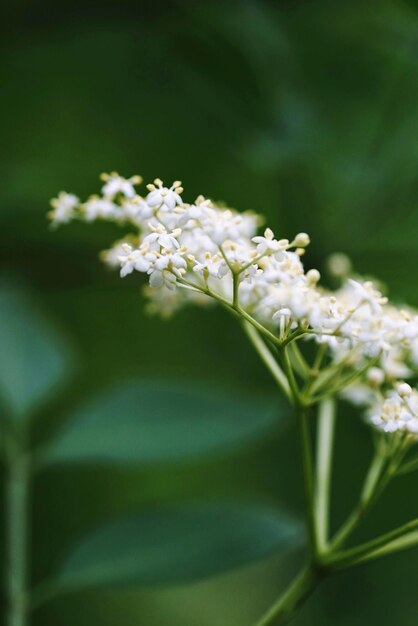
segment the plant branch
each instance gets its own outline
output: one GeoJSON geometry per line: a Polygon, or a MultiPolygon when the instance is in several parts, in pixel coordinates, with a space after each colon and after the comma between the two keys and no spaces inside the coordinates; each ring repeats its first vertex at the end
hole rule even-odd
{"type": "Polygon", "coordinates": [[[302,400],[300,392],[294,373],[287,349],[285,345],[281,345],[279,350],[279,354],[283,367],[284,372],[288,381],[289,386],[291,391],[293,401],[296,406],[302,406],[302,400]]]}
{"type": "Polygon", "coordinates": [[[377,447],[364,482],[360,497],[359,502],[335,536],[331,543],[331,549],[334,550],[343,545],[348,538],[357,527],[375,501],[379,492],[379,489],[387,461],[386,457],[382,452],[379,446],[377,447]]]}
{"type": "Polygon", "coordinates": [[[255,626],[281,626],[289,623],[295,615],[298,609],[312,592],[313,592],[319,581],[319,577],[313,568],[305,567],[294,579],[285,591],[256,624],[255,626]]]}
{"type": "Polygon", "coordinates": [[[290,401],[291,398],[291,392],[288,381],[285,375],[276,360],[255,328],[247,322],[242,323],[243,328],[252,344],[277,383],[279,387],[290,401]]]}
{"type": "Polygon", "coordinates": [[[407,535],[418,529],[418,518],[401,526],[370,541],[364,543],[349,550],[341,552],[333,557],[332,556],[324,562],[331,565],[333,569],[347,568],[368,557],[380,549],[385,547],[394,541],[407,535]]]}
{"type": "Polygon", "coordinates": [[[316,483],[316,519],[318,539],[318,546],[321,552],[325,550],[328,542],[329,522],[329,510],[332,458],[333,444],[335,425],[335,414],[336,402],[332,397],[322,401],[319,408],[317,440],[317,460],[316,483]]]}

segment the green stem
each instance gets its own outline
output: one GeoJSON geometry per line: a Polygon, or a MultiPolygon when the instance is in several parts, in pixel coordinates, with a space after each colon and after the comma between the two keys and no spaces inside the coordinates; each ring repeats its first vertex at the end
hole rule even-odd
{"type": "Polygon", "coordinates": [[[335,386],[327,387],[325,391],[314,397],[311,397],[311,402],[314,403],[318,402],[324,398],[331,395],[335,395],[347,387],[354,382],[363,375],[366,371],[377,363],[380,357],[380,353],[379,356],[366,363],[363,367],[355,370],[354,372],[339,380],[335,386]]]}
{"type": "Polygon", "coordinates": [[[332,397],[322,401],[319,408],[317,440],[317,461],[316,484],[316,513],[318,540],[318,546],[321,551],[325,550],[328,542],[329,522],[329,510],[332,456],[335,422],[335,401],[332,397]]]}
{"type": "Polygon", "coordinates": [[[289,346],[291,353],[291,360],[296,372],[303,378],[306,379],[309,377],[309,367],[300,350],[298,346],[296,341],[293,341],[289,346]]]}
{"type": "Polygon", "coordinates": [[[281,626],[289,623],[295,615],[298,609],[313,591],[319,582],[319,577],[313,568],[305,567],[294,579],[285,591],[276,602],[270,608],[261,619],[257,622],[255,626],[281,626]]]}
{"type": "Polygon", "coordinates": [[[314,484],[312,451],[311,447],[307,409],[303,407],[298,407],[297,411],[301,454],[305,497],[305,509],[307,529],[308,542],[310,553],[310,559],[314,562],[318,556],[317,533],[315,512],[314,484]]]}
{"type": "Polygon", "coordinates": [[[328,560],[325,561],[326,565],[330,564],[333,569],[339,569],[346,568],[366,558],[378,550],[386,546],[395,540],[407,535],[412,532],[418,529],[418,519],[415,519],[377,538],[345,551],[341,552],[335,556],[331,556],[328,560]]]}
{"type": "Polygon", "coordinates": [[[305,510],[307,526],[308,542],[310,550],[310,557],[314,563],[318,554],[317,537],[315,513],[314,483],[313,468],[313,458],[310,437],[308,415],[308,408],[303,403],[300,392],[292,367],[288,352],[286,347],[282,346],[279,351],[283,365],[283,368],[289,384],[297,414],[302,465],[305,497],[305,510]]]}
{"type": "Polygon", "coordinates": [[[299,328],[298,328],[292,332],[280,342],[280,344],[283,348],[289,344],[294,341],[303,337],[306,333],[307,332],[299,328]]]}
{"type": "Polygon", "coordinates": [[[346,521],[335,536],[331,544],[331,549],[335,550],[343,544],[357,527],[375,501],[380,492],[381,482],[384,476],[383,471],[386,465],[387,460],[378,447],[373,458],[363,486],[359,502],[346,521]]]}
{"type": "Polygon", "coordinates": [[[237,273],[233,273],[233,306],[234,308],[238,308],[239,304],[239,289],[240,279],[238,274],[237,273]]]}
{"type": "Polygon", "coordinates": [[[279,354],[283,367],[284,372],[287,378],[288,382],[291,392],[294,404],[297,406],[302,406],[300,391],[294,374],[292,366],[286,346],[282,345],[279,350],[279,354]]]}
{"type": "Polygon", "coordinates": [[[27,581],[27,526],[29,483],[29,472],[28,461],[23,451],[19,449],[9,455],[7,490],[6,527],[8,548],[8,597],[9,601],[7,626],[27,626],[27,599],[26,595],[27,581]]]}
{"type": "Polygon", "coordinates": [[[270,372],[280,388],[289,400],[291,397],[291,391],[286,377],[282,370],[256,329],[247,322],[243,322],[243,327],[250,341],[256,350],[263,362],[270,372]]]}

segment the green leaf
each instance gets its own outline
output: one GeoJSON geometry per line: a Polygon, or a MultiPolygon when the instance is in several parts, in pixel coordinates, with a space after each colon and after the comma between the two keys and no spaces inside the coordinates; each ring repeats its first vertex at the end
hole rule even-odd
{"type": "Polygon", "coordinates": [[[248,505],[225,504],[193,504],[147,511],[104,526],[86,537],[70,554],[62,565],[53,584],[61,591],[101,586],[167,584],[184,583],[215,575],[266,557],[299,541],[301,536],[301,527],[287,516],[248,505]]]}
{"type": "Polygon", "coordinates": [[[72,416],[67,426],[53,443],[46,458],[46,462],[93,462],[150,463],[176,461],[220,452],[230,447],[248,444],[273,427],[277,421],[279,410],[269,401],[239,396],[235,394],[200,388],[190,385],[170,383],[152,380],[127,383],[107,392],[91,401],[72,416]]]}
{"type": "Polygon", "coordinates": [[[54,392],[57,386],[65,381],[71,370],[70,351],[62,337],[37,310],[35,304],[23,292],[3,286],[0,290],[0,395],[15,419],[23,420],[43,401],[54,392]]]}

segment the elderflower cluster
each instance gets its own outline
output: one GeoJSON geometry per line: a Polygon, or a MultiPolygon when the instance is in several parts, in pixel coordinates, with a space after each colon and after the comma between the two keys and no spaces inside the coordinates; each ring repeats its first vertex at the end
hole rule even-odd
{"type": "Polygon", "coordinates": [[[373,282],[349,276],[350,264],[342,255],[334,258],[335,272],[343,281],[339,289],[331,292],[320,285],[320,273],[315,269],[305,270],[301,259],[310,241],[307,233],[299,233],[292,240],[276,237],[269,227],[259,235],[260,217],[252,212],[243,213],[221,206],[200,195],[191,205],[182,199],[183,188],[178,180],[168,187],[159,179],[148,185],[146,194],[140,196],[135,188],[143,180],[137,175],[127,179],[114,172],[102,175],[103,185],[100,195],[94,195],[81,203],[76,196],[62,192],[51,202],[53,210],[49,214],[54,226],[77,218],[89,222],[99,219],[111,221],[126,227],[129,233],[100,255],[110,266],[119,267],[122,278],[137,271],[147,276],[149,284],[146,290],[150,310],[168,315],[188,302],[203,304],[216,300],[261,325],[282,342],[294,332],[304,339],[312,339],[327,350],[328,358],[339,374],[357,370],[363,373],[354,384],[338,390],[351,400],[364,405],[370,420],[375,426],[387,432],[415,428],[417,392],[413,392],[407,406],[406,401],[393,387],[399,378],[413,378],[418,364],[418,316],[416,312],[390,303],[373,282]]]}
{"type": "Polygon", "coordinates": [[[394,432],[398,431],[416,436],[418,435],[418,391],[411,388],[409,384],[405,383],[399,383],[396,388],[388,392],[386,396],[374,407],[370,411],[370,421],[376,426],[382,429],[386,432],[394,432]]]}

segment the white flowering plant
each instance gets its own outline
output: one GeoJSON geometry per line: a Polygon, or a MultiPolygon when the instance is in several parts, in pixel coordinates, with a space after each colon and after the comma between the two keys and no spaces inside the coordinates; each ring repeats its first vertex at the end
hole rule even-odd
{"type": "Polygon", "coordinates": [[[241,213],[200,196],[190,204],[182,199],[183,188],[179,180],[167,187],[159,178],[147,186],[147,193],[139,195],[135,187],[141,183],[139,175],[127,179],[113,172],[102,176],[104,183],[100,194],[82,203],[76,196],[62,192],[53,202],[49,216],[54,226],[76,219],[85,221],[106,220],[126,227],[127,235],[100,254],[104,262],[119,269],[122,277],[137,272],[147,275],[149,284],[145,288],[149,311],[168,316],[189,303],[204,306],[218,304],[235,317],[293,411],[298,424],[306,510],[306,562],[301,571],[272,606],[257,622],[257,626],[288,624],[301,605],[322,579],[342,570],[418,544],[418,518],[358,545],[352,545],[352,535],[394,477],[418,469],[418,390],[414,387],[418,370],[418,314],[410,307],[397,305],[389,301],[378,284],[352,274],[348,258],[335,254],[328,264],[339,284],[335,291],[322,286],[317,269],[304,270],[302,259],[311,239],[303,231],[290,239],[278,239],[269,227],[259,234],[262,218],[254,213],[241,213]],[[374,444],[374,453],[356,506],[339,529],[332,533],[330,493],[336,410],[340,398],[351,402],[368,425],[374,444]]]}

